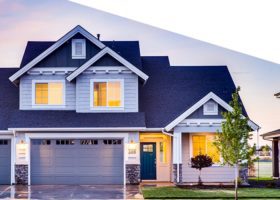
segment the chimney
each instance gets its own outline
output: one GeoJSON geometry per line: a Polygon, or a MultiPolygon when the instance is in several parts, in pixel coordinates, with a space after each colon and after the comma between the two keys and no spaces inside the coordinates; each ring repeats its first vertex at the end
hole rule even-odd
{"type": "Polygon", "coordinates": [[[97,37],[97,39],[100,40],[100,34],[98,32],[97,37]]]}

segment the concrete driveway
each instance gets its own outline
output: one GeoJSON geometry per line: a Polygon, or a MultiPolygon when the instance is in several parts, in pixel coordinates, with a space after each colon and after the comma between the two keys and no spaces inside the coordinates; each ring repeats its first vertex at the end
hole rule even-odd
{"type": "Polygon", "coordinates": [[[140,199],[143,197],[139,193],[139,186],[127,186],[125,187],[121,185],[44,185],[22,186],[0,186],[0,199],[140,199]]]}

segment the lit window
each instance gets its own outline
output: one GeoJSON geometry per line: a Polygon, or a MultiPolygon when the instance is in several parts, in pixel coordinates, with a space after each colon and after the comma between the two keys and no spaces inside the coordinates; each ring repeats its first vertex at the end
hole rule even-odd
{"type": "Polygon", "coordinates": [[[85,59],[86,57],[86,43],[85,39],[73,39],[72,42],[72,58],[75,59],[85,59]]]}
{"type": "Polygon", "coordinates": [[[218,150],[214,145],[213,143],[215,135],[195,135],[193,137],[192,135],[193,149],[193,157],[194,157],[200,154],[206,154],[211,157],[214,163],[218,163],[220,160],[220,154],[218,150]]]}
{"type": "Polygon", "coordinates": [[[122,105],[122,85],[121,81],[104,81],[96,82],[97,81],[93,82],[93,106],[96,107],[121,107],[122,105]]]}
{"type": "Polygon", "coordinates": [[[217,103],[213,101],[210,101],[206,103],[203,105],[203,114],[206,115],[217,115],[218,113],[218,105],[217,103]]]}
{"type": "Polygon", "coordinates": [[[160,162],[162,163],[166,163],[167,159],[167,154],[166,156],[167,153],[166,147],[167,148],[166,142],[160,142],[160,162]]]}
{"type": "Polygon", "coordinates": [[[62,82],[41,82],[43,83],[37,82],[39,83],[35,83],[35,105],[63,105],[64,95],[64,91],[63,93],[64,86],[62,82]]]}

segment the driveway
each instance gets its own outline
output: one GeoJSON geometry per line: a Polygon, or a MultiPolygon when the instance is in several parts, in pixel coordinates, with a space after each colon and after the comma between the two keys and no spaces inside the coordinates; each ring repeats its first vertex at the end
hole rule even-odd
{"type": "Polygon", "coordinates": [[[44,185],[22,186],[0,186],[0,199],[135,199],[140,198],[141,200],[141,195],[139,195],[139,186],[128,186],[124,187],[123,185],[44,185]]]}

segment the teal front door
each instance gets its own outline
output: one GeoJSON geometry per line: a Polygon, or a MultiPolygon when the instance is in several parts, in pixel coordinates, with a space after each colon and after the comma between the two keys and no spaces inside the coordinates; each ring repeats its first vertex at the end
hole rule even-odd
{"type": "Polygon", "coordinates": [[[141,179],[144,180],[155,180],[156,178],[156,143],[141,143],[141,179]]]}

